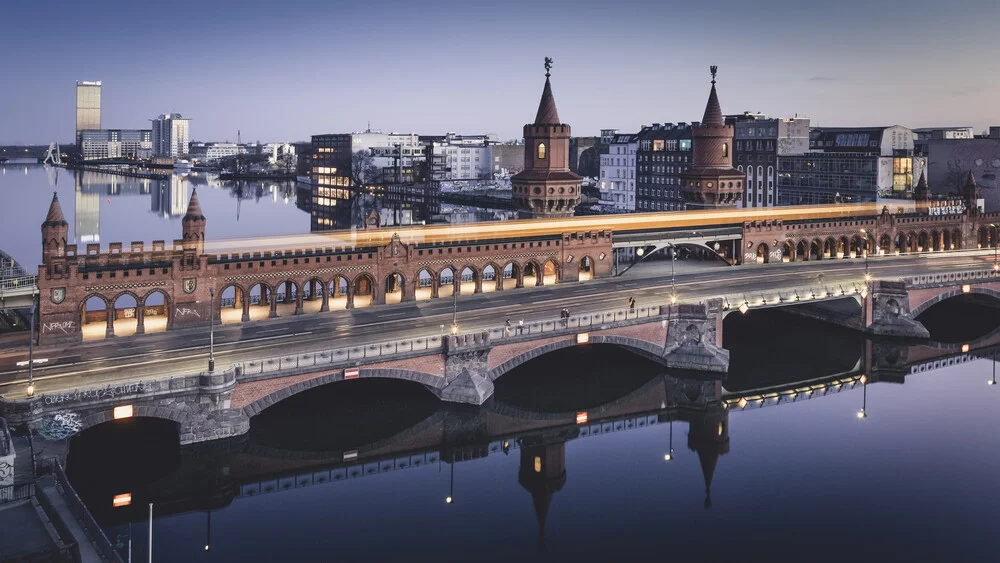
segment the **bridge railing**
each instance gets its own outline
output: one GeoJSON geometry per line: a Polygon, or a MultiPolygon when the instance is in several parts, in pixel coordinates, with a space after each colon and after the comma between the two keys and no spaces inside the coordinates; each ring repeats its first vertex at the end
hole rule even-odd
{"type": "Polygon", "coordinates": [[[908,286],[915,286],[945,284],[950,284],[958,282],[966,282],[995,281],[1000,279],[1000,272],[990,269],[986,270],[972,270],[938,273],[932,273],[920,275],[903,277],[908,286]]]}
{"type": "Polygon", "coordinates": [[[33,275],[31,276],[23,276],[0,279],[0,294],[11,291],[32,291],[37,287],[38,275],[33,275]]]}
{"type": "MultiPolygon", "coordinates": [[[[233,368],[239,368],[240,377],[289,371],[315,367],[344,365],[362,360],[392,357],[424,352],[442,350],[444,335],[430,335],[370,344],[342,347],[319,351],[270,357],[234,363],[233,368]]],[[[535,334],[601,327],[609,324],[659,316],[661,306],[644,307],[579,314],[560,319],[533,321],[522,324],[487,327],[475,330],[488,332],[491,339],[517,338],[535,334]]]]}

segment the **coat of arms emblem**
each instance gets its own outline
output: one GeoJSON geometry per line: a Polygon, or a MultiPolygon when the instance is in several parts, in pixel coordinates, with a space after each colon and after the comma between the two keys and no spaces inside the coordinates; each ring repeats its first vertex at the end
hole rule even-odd
{"type": "Polygon", "coordinates": [[[187,278],[183,280],[183,291],[189,294],[194,292],[196,288],[196,278],[187,278]]]}

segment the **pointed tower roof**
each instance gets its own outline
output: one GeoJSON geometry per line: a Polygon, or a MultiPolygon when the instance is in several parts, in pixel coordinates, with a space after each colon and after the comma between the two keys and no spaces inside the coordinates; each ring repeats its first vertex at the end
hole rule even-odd
{"type": "Polygon", "coordinates": [[[719,455],[718,451],[708,448],[700,448],[698,452],[699,459],[703,474],[706,490],[706,494],[704,506],[707,509],[711,507],[711,499],[710,494],[711,484],[719,455]]]}
{"type": "Polygon", "coordinates": [[[963,187],[963,192],[967,195],[977,195],[979,190],[974,174],[970,169],[967,176],[965,183],[963,187]]]}
{"type": "Polygon", "coordinates": [[[45,220],[42,226],[67,226],[68,224],[65,219],[64,215],[59,204],[57,192],[54,192],[52,200],[45,220]]]}
{"type": "Polygon", "coordinates": [[[205,218],[202,212],[197,195],[196,187],[192,192],[187,211],[182,221],[183,222],[205,220],[205,218]]]}
{"type": "Polygon", "coordinates": [[[545,526],[547,518],[547,514],[551,503],[553,492],[546,490],[544,491],[532,491],[532,498],[539,526],[538,539],[538,551],[543,553],[545,546],[545,526]]]}
{"type": "Polygon", "coordinates": [[[547,75],[543,91],[534,123],[535,125],[556,124],[561,123],[557,110],[549,78],[547,75]]]}
{"type": "Polygon", "coordinates": [[[915,186],[914,194],[915,198],[923,200],[930,199],[930,193],[926,179],[925,171],[921,171],[921,174],[916,187],[915,186]]]}
{"type": "Polygon", "coordinates": [[[723,116],[715,85],[716,81],[717,66],[712,65],[710,69],[712,75],[711,88],[710,93],[702,121],[702,125],[720,127],[724,126],[723,116]]]}

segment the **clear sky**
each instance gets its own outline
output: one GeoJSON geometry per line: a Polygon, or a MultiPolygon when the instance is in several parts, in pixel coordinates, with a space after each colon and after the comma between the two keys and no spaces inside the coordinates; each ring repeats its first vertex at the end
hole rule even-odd
{"type": "Polygon", "coordinates": [[[639,1],[482,1],[180,0],[161,2],[106,0],[99,2],[3,2],[0,11],[0,143],[70,142],[74,129],[74,81],[103,80],[103,127],[141,128],[158,113],[179,112],[191,118],[192,140],[235,140],[239,128],[245,140],[306,140],[312,134],[372,129],[430,134],[495,132],[504,138],[520,138],[522,125],[533,119],[544,78],[543,56],[554,57],[553,84],[560,115],[580,135],[596,135],[602,127],[634,132],[643,123],[700,120],[708,90],[708,65],[718,64],[720,96],[724,112],[760,111],[773,115],[808,115],[818,125],[986,126],[1000,123],[995,93],[1000,83],[1000,3],[996,0],[715,0],[711,2],[639,1]]]}

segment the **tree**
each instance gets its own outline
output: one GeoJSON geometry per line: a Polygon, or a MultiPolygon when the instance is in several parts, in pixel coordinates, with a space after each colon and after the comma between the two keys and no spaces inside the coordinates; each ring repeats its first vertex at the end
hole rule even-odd
{"type": "Polygon", "coordinates": [[[360,150],[352,154],[351,163],[351,169],[350,178],[353,187],[361,187],[375,182],[378,176],[379,172],[372,156],[368,151],[360,150]]]}

